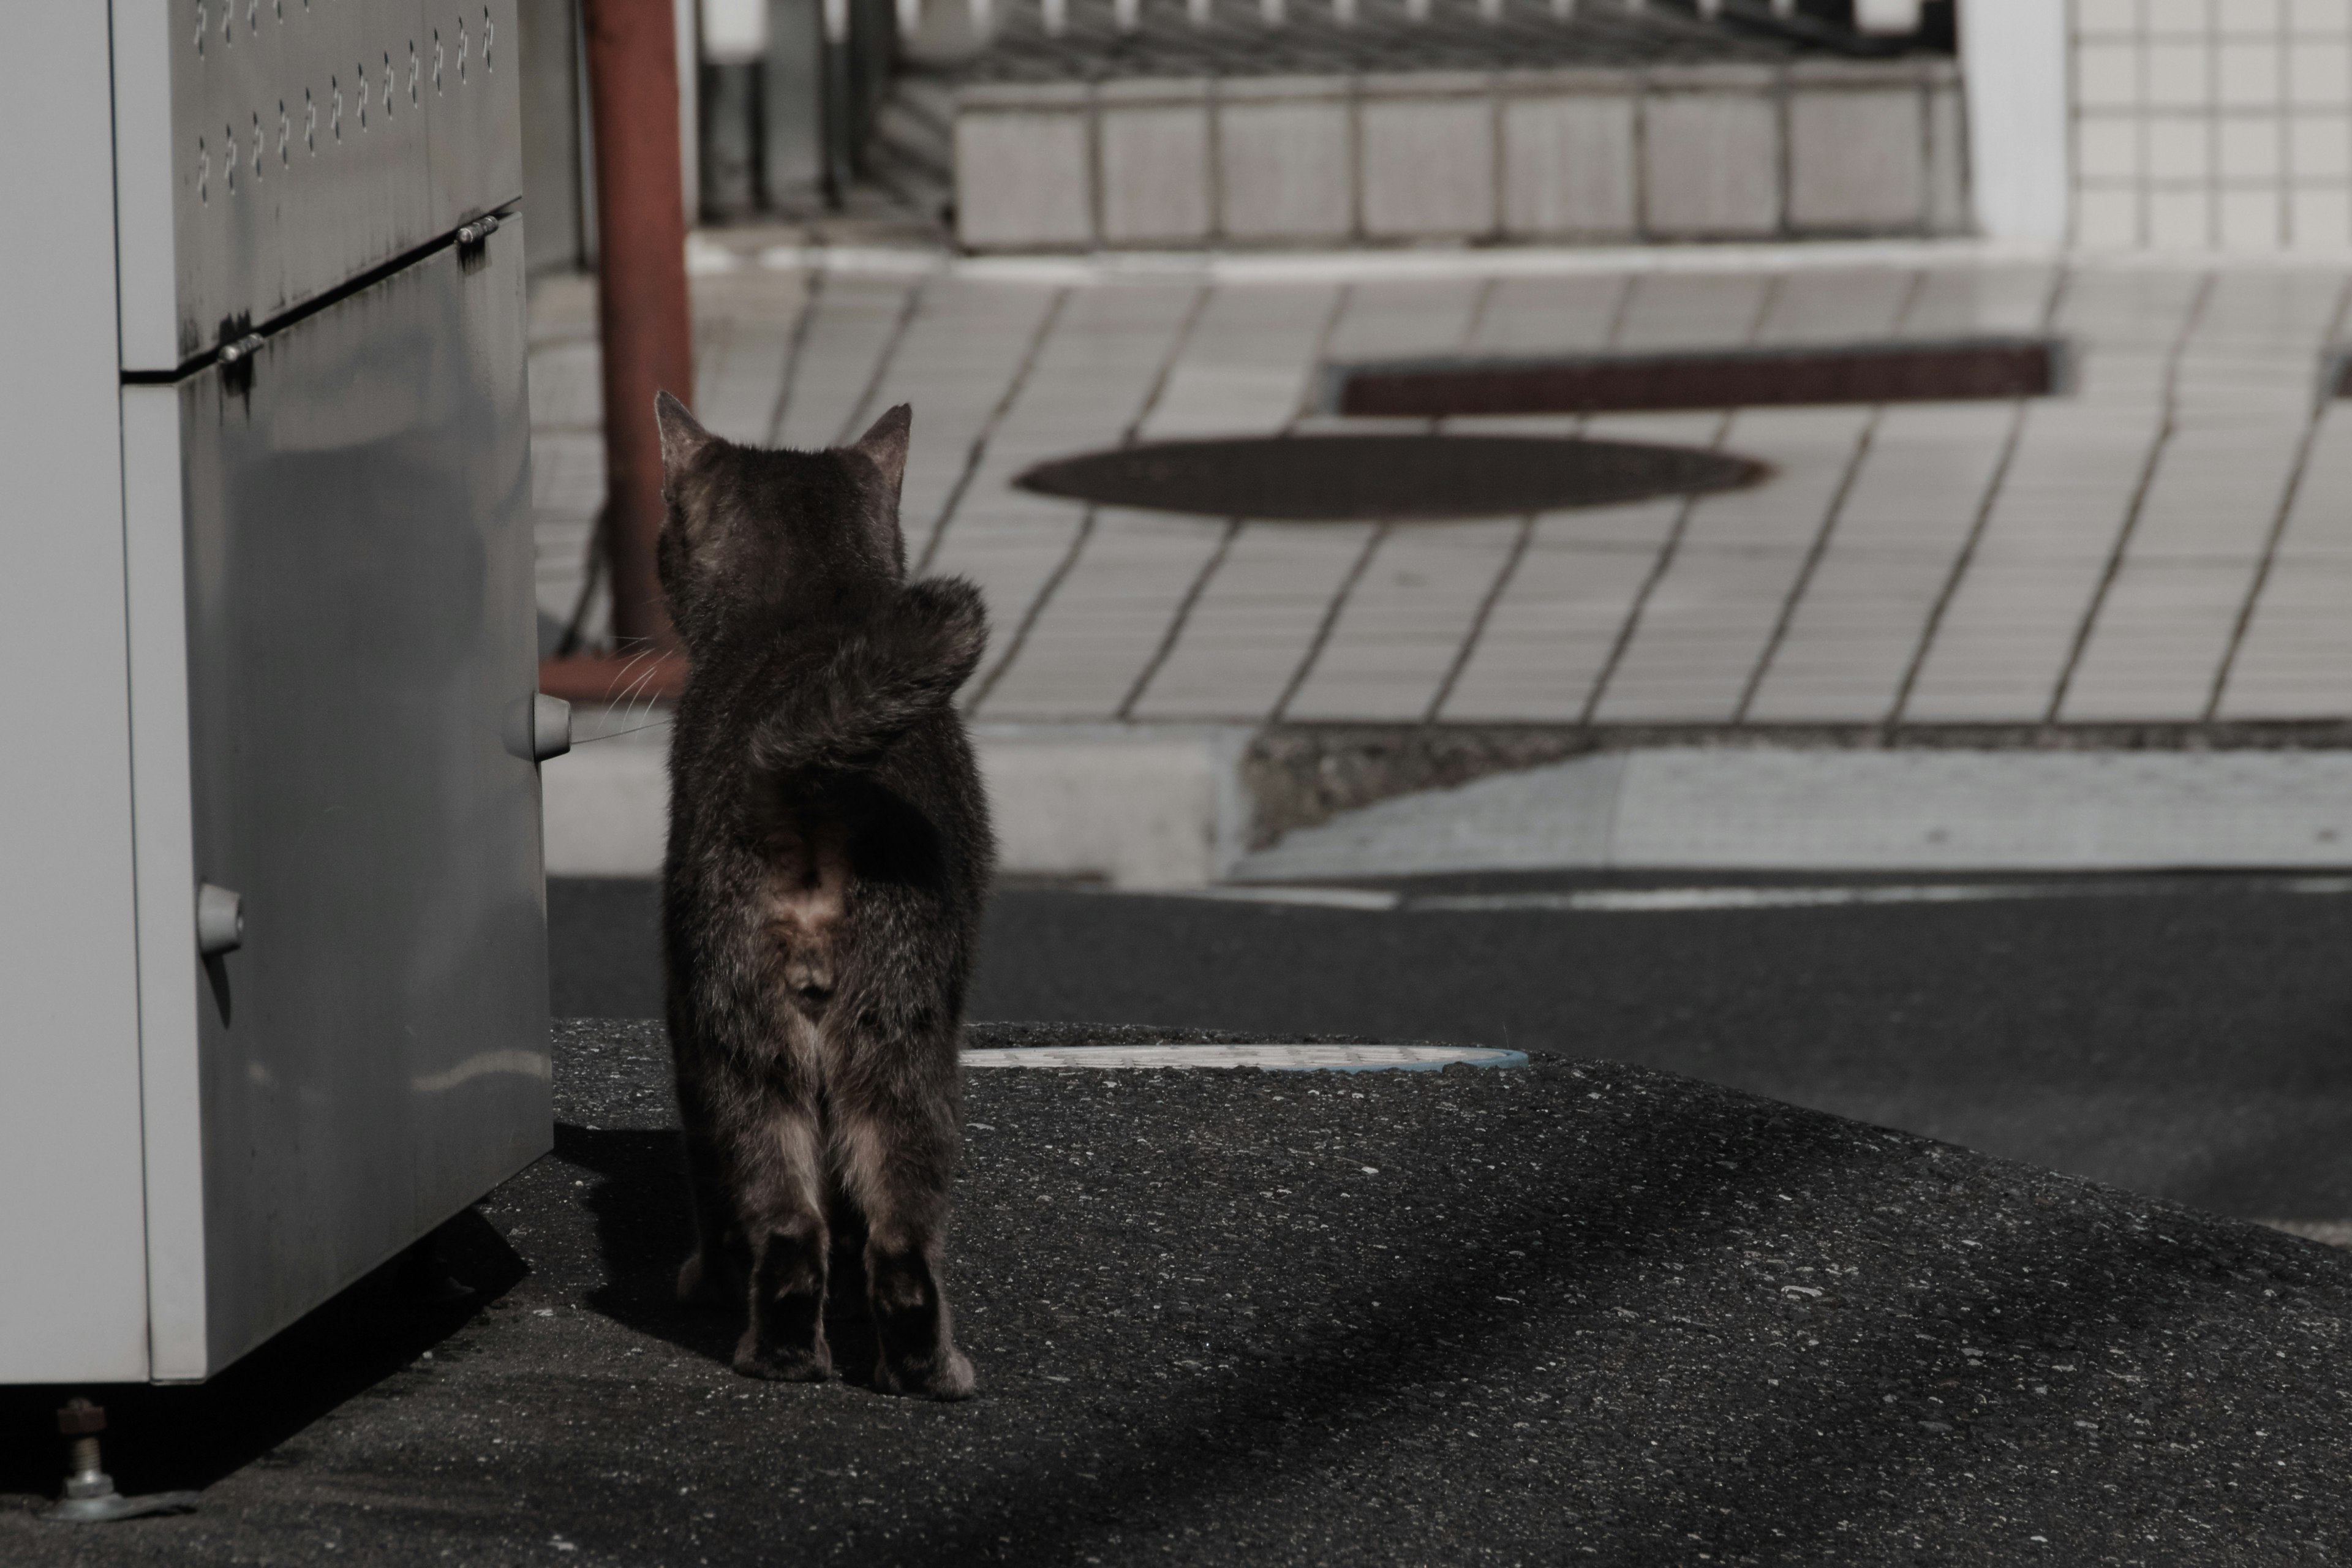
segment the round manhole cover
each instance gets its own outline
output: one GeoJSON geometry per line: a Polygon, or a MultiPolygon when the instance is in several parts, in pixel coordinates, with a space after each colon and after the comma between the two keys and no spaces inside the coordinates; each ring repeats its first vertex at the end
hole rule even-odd
{"type": "Polygon", "coordinates": [[[1646,444],[1548,437],[1364,434],[1169,442],[1124,447],[1042,464],[1015,480],[1029,490],[1112,506],[1281,521],[1429,520],[1503,516],[1733,489],[1752,483],[1766,470],[1751,460],[1703,450],[1646,444]]]}

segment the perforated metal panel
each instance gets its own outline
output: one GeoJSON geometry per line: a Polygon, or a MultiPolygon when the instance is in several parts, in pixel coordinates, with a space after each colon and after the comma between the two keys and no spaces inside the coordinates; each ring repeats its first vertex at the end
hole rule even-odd
{"type": "MultiPolygon", "coordinates": [[[[168,293],[168,299],[126,298],[125,368],[165,372],[447,234],[467,219],[520,199],[522,188],[515,0],[116,0],[118,160],[126,190],[170,190],[170,263],[126,253],[125,294],[168,293]],[[142,324],[169,321],[169,343],[142,324]],[[159,91],[168,99],[166,117],[151,100],[159,91]]],[[[135,247],[146,225],[127,220],[125,240],[135,247]]]]}

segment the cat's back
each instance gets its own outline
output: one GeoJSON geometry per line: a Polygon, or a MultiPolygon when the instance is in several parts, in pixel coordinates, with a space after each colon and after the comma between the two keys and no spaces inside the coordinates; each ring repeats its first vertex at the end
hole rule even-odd
{"type": "MultiPolygon", "coordinates": [[[[793,846],[821,840],[847,846],[851,876],[913,890],[929,887],[951,897],[983,885],[992,866],[993,847],[982,777],[966,723],[951,706],[919,720],[860,767],[808,772],[775,771],[760,765],[761,723],[803,706],[806,685],[825,679],[826,649],[803,638],[781,637],[726,665],[695,670],[678,699],[672,742],[672,874],[736,870],[738,882],[793,846]]],[[[818,706],[857,701],[858,693],[827,692],[818,706]]]]}

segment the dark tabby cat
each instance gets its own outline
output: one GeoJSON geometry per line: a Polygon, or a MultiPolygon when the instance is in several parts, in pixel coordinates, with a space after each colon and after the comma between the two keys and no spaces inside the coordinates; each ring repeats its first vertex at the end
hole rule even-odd
{"type": "Polygon", "coordinates": [[[711,437],[667,393],[657,399],[667,512],[658,542],[659,576],[691,664],[672,738],[672,815],[663,887],[667,1006],[699,1245],[677,1280],[681,1299],[750,1303],[734,1369],[755,1377],[816,1382],[833,1370],[824,1321],[829,1271],[860,1275],[878,1347],[877,1388],[951,1400],[973,1392],[972,1369],[955,1345],[940,1276],[950,1174],[959,1152],[961,1011],[992,848],[981,781],[952,697],[980,660],[987,632],[978,590],[961,580],[908,581],[897,506],[909,434],[909,408],[893,407],[855,446],[814,454],[748,448],[711,437]]]}

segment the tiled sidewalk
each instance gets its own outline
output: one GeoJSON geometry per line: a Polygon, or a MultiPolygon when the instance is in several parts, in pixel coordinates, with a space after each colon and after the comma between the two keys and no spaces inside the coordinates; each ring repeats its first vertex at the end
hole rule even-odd
{"type": "MultiPolygon", "coordinates": [[[[751,266],[697,279],[698,410],[722,435],[807,447],[845,439],[892,402],[914,403],[916,440],[902,507],[912,552],[929,571],[966,574],[983,586],[996,624],[991,658],[968,695],[978,717],[997,721],[1447,721],[1692,725],[2178,722],[2352,718],[2352,406],[2314,401],[2322,353],[2344,331],[2349,285],[2341,271],[1973,261],[1841,267],[1773,264],[1740,270],[1559,271],[1286,281],[920,265],[814,271],[751,266]],[[2016,402],[1449,422],[1449,427],[1596,434],[1718,446],[1772,464],[1775,477],[1747,492],[1484,521],[1381,524],[1234,523],[1074,504],[1014,490],[1010,479],[1033,463],[1134,439],[1307,428],[1314,367],[1325,358],[1847,341],[2048,329],[2071,341],[2079,384],[2066,396],[2016,402]]],[[[561,620],[576,599],[585,528],[602,489],[592,305],[584,284],[558,279],[536,293],[532,369],[542,609],[561,620]]]]}

